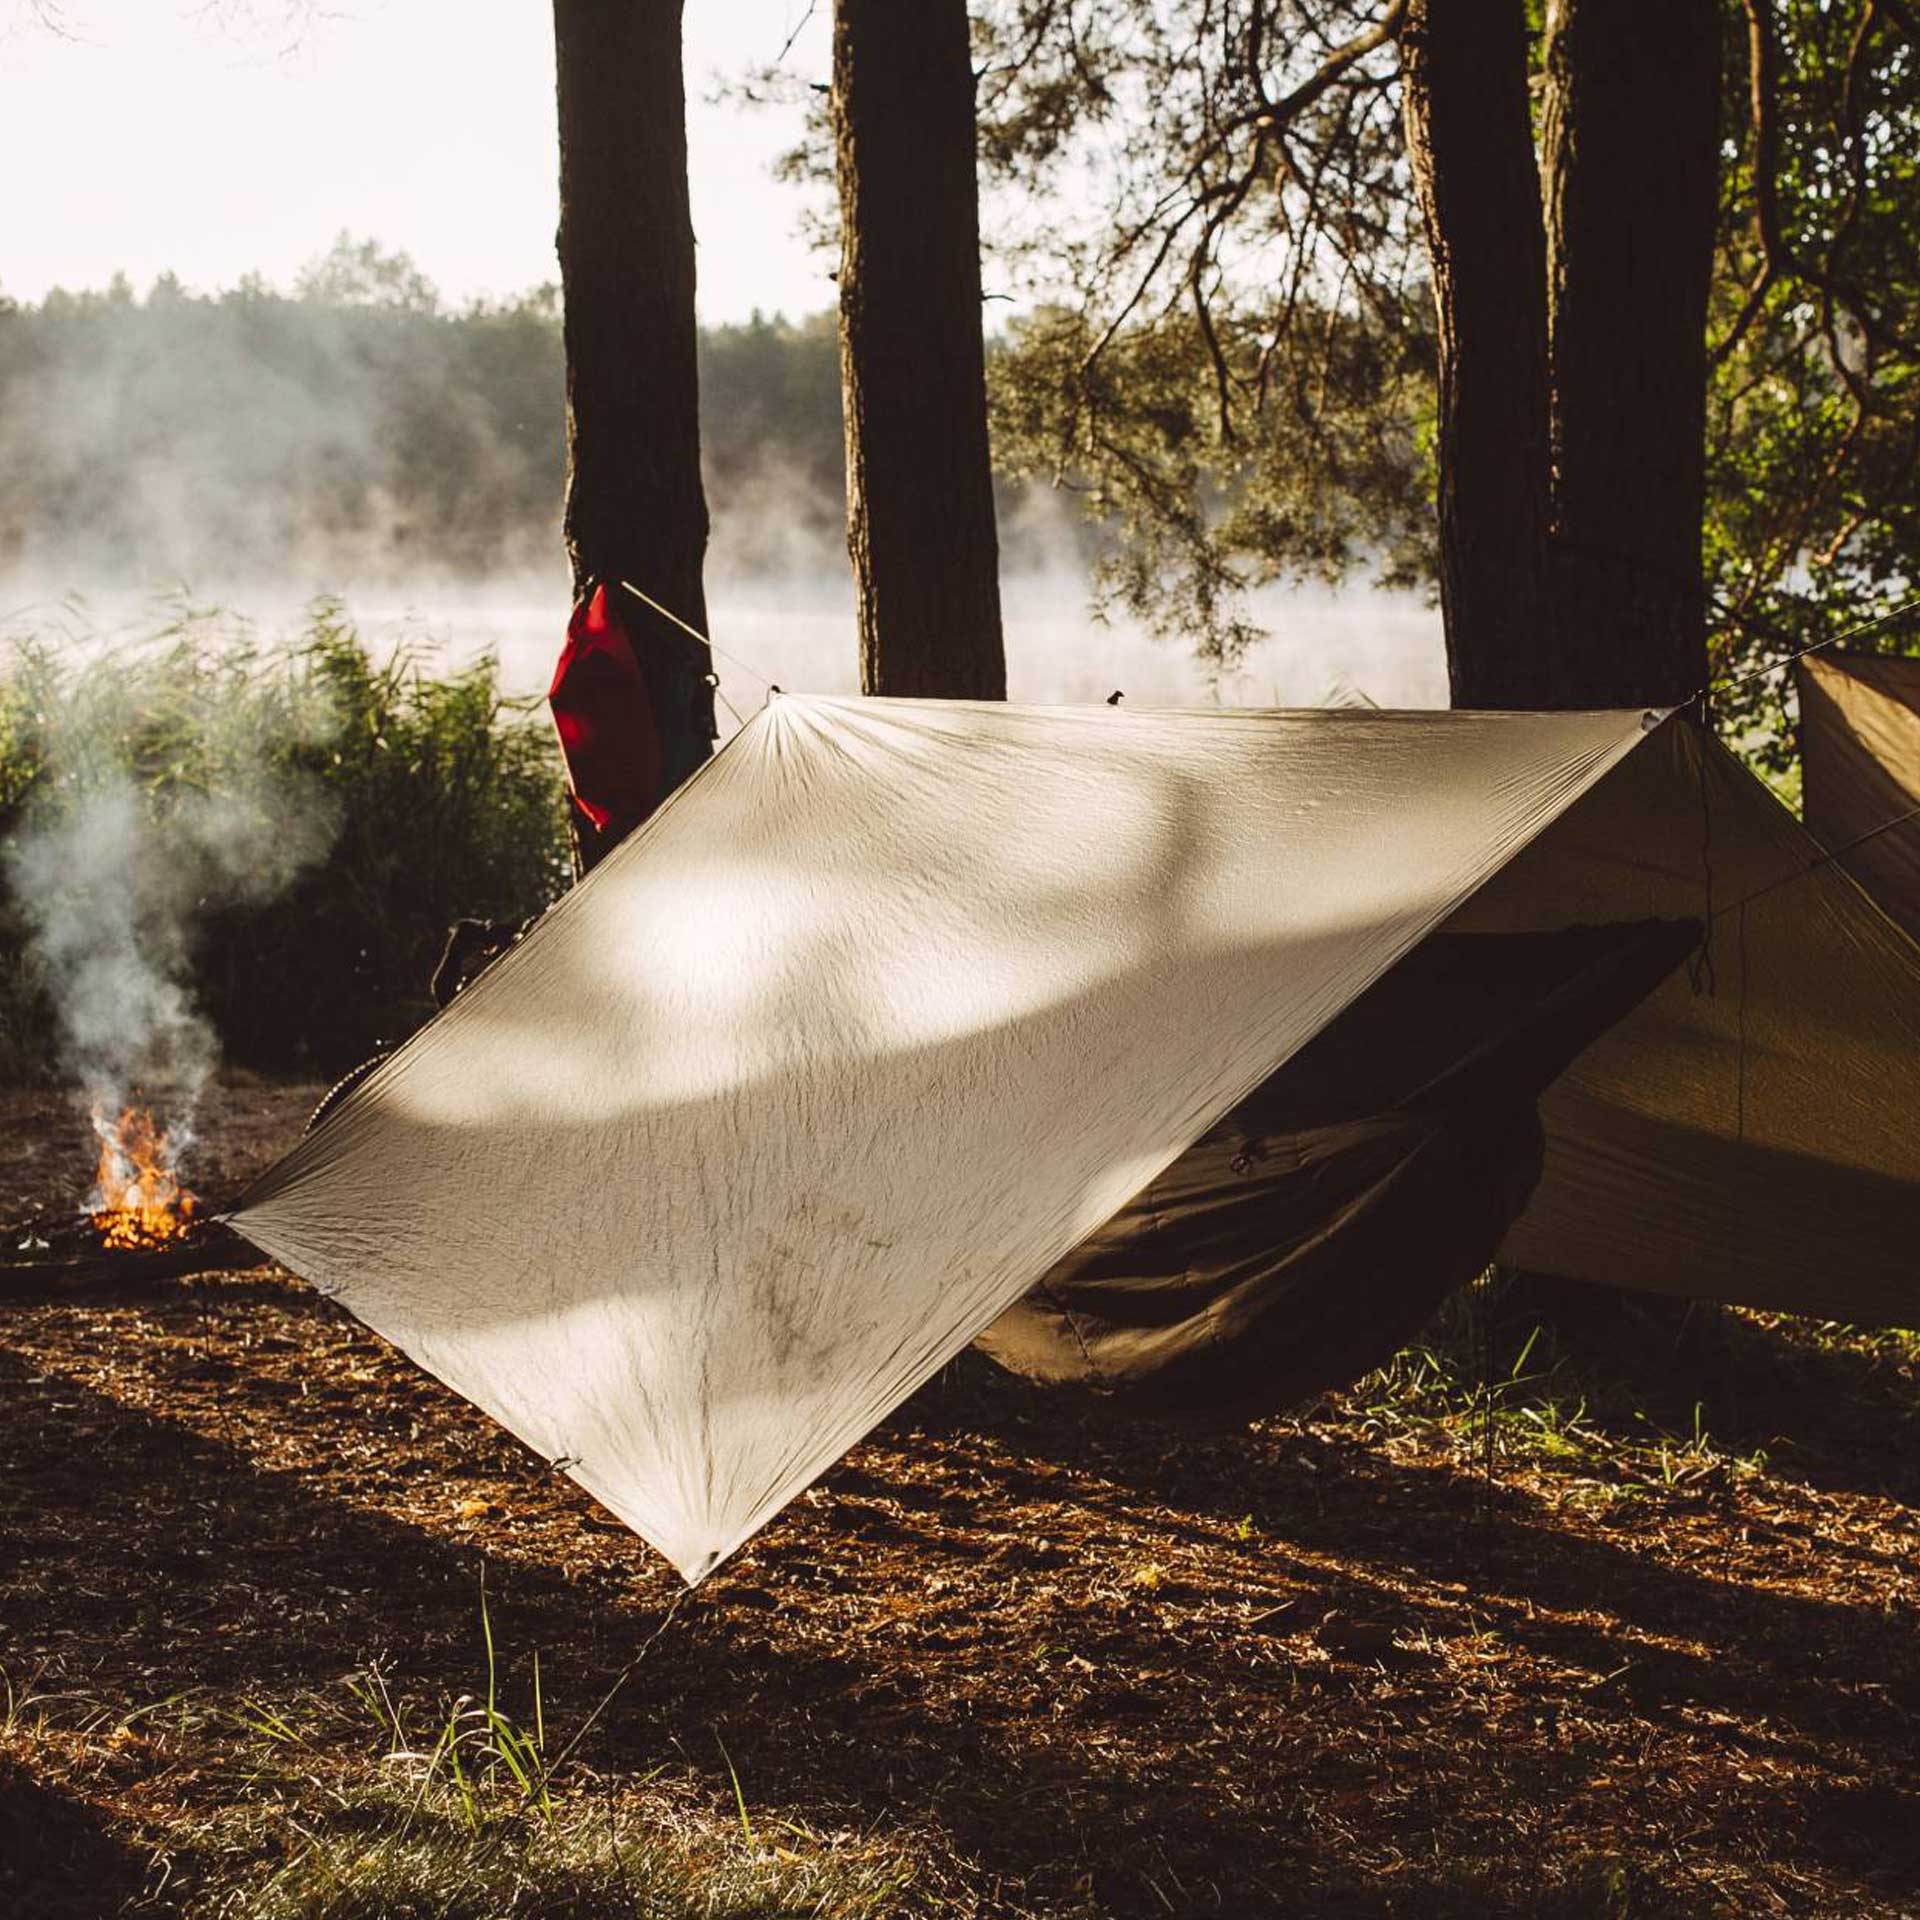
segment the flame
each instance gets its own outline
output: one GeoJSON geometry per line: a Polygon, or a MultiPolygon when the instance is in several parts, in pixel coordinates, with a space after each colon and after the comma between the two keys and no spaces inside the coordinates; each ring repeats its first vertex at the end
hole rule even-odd
{"type": "Polygon", "coordinates": [[[195,1198],[178,1177],[174,1143],[149,1112],[137,1107],[126,1107],[115,1123],[96,1107],[91,1119],[102,1143],[90,1213],[107,1249],[141,1249],[164,1245],[186,1234],[195,1208],[195,1198]]]}

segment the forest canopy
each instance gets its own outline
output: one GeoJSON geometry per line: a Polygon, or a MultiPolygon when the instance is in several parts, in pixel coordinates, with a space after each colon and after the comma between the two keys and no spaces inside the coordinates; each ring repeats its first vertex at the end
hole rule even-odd
{"type": "MultiPolygon", "coordinates": [[[[1030,303],[996,362],[996,455],[1004,470],[1063,476],[1127,530],[1108,584],[1137,611],[1230,652],[1244,635],[1239,589],[1267,578],[1431,579],[1437,559],[1433,301],[1402,123],[1410,6],[1403,0],[1127,0],[990,0],[978,26],[983,169],[1003,199],[1053,209],[1083,203],[1080,220],[1013,227],[996,267],[1030,303]]],[[[1718,668],[1775,655],[1881,612],[1920,578],[1920,111],[1920,37],[1904,0],[1745,0],[1704,17],[1719,39],[1718,192],[1708,308],[1704,584],[1710,657],[1718,668]]],[[[1542,1],[1524,10],[1536,142],[1547,170],[1556,39],[1576,10],[1542,1]]],[[[1636,137],[1666,153],[1682,136],[1642,101],[1636,137]]],[[[1616,31],[1681,35],[1679,11],[1624,18],[1616,31]]],[[[1676,298],[1671,287],[1617,287],[1616,300],[1676,298]]],[[[1619,218],[1645,225],[1657,208],[1624,203],[1619,218]]]]}

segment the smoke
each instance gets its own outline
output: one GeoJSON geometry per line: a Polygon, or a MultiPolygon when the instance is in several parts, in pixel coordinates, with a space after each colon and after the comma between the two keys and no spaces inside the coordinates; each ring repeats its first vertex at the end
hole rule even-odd
{"type": "Polygon", "coordinates": [[[297,760],[325,740],[332,721],[325,700],[293,677],[264,672],[230,624],[202,618],[166,645],[113,649],[95,641],[17,653],[7,673],[18,750],[30,755],[36,771],[4,847],[5,883],[31,959],[55,1014],[59,1063],[95,1107],[112,1112],[135,1101],[164,1112],[177,1147],[218,1057],[217,1040],[193,986],[197,946],[211,915],[272,899],[328,851],[339,822],[332,799],[297,760]]]}
{"type": "Polygon", "coordinates": [[[148,815],[130,782],[118,779],[74,799],[63,815],[22,839],[9,860],[9,879],[33,929],[36,948],[54,992],[66,1061],[96,1100],[115,1104],[131,1084],[164,1089],[191,1102],[213,1065],[211,1035],[193,1007],[185,979],[188,959],[181,916],[188,864],[148,815]]]}

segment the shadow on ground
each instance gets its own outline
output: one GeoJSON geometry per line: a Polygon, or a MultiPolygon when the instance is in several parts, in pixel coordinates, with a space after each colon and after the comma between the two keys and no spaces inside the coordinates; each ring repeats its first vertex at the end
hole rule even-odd
{"type": "MultiPolygon", "coordinates": [[[[1381,1915],[1763,1912],[1817,1894],[1825,1911],[1874,1911],[1920,1870],[1887,1836],[1920,1828],[1903,1785],[1919,1764],[1912,1609],[1883,1603],[1904,1578],[1895,1547],[1798,1517],[1804,1540],[1712,1493],[1637,1503],[1617,1525],[1573,1526],[1527,1486],[1497,1486],[1490,1548],[1471,1473],[1298,1425],[1197,1441],[1048,1404],[970,1363],[948,1372],[676,1613],[580,1752],[603,1773],[686,1767],[720,1800],[733,1768],[752,1807],[828,1827],[920,1827],[967,1865],[987,1912],[1381,1915]]],[[[397,1693],[428,1702],[477,1686],[481,1564],[511,1689],[537,1648],[555,1724],[577,1724],[667,1612],[676,1586],[639,1543],[487,1422],[308,1293],[256,1275],[135,1302],[18,1313],[0,1361],[0,1520],[13,1548],[0,1574],[1,1667],[47,1672],[124,1712],[166,1696],[283,1703],[379,1660],[397,1693]]],[[[8,1813],[63,1840],[68,1877],[108,1912],[138,1887],[168,1816],[223,1790],[156,1735],[75,1763],[57,1786],[22,1776],[8,1813]]]]}

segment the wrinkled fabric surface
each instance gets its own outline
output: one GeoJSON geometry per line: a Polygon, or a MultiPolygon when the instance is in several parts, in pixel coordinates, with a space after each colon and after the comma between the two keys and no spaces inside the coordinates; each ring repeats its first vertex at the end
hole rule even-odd
{"type": "Polygon", "coordinates": [[[698,1580],[1190,1145],[1646,738],[1639,713],[1489,715],[1178,712],[777,698],[521,941],[350,1095],[244,1199],[233,1224],[519,1434],[698,1580]]]}
{"type": "Polygon", "coordinates": [[[1504,1253],[1546,1271],[1889,1323],[1920,1321],[1920,1131],[1911,1123],[1920,1038],[1920,953],[1749,774],[1685,719],[1599,714],[1164,712],[877,700],[778,698],[486,973],[373,1073],[244,1198],[233,1223],[556,1463],[697,1581],[1434,931],[1517,933],[1642,918],[1706,920],[1708,950],[1585,1051],[1545,1094],[1546,1167],[1504,1253]]]}

